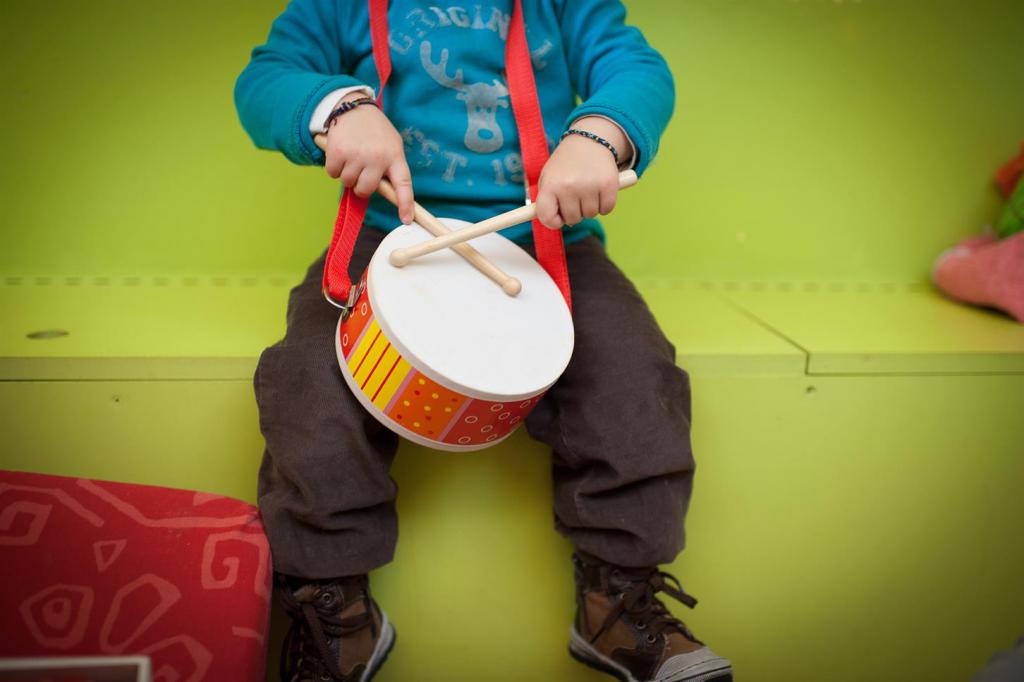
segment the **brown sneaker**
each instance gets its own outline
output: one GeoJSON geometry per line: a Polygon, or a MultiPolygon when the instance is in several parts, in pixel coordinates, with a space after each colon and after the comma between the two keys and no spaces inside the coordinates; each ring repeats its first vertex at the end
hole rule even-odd
{"type": "Polygon", "coordinates": [[[730,662],[714,653],[691,633],[684,623],[673,616],[656,596],[660,591],[693,608],[697,600],[685,593],[674,577],[655,568],[641,569],[624,568],[602,562],[593,557],[576,554],[574,560],[577,591],[577,618],[571,632],[570,653],[575,659],[591,667],[615,676],[624,682],[732,682],[732,670],[730,662]]]}
{"type": "Polygon", "coordinates": [[[281,660],[280,674],[282,682],[368,682],[384,662],[395,641],[395,630],[370,594],[366,575],[327,581],[315,581],[302,584],[279,575],[275,591],[293,621],[285,640],[281,660]]]}

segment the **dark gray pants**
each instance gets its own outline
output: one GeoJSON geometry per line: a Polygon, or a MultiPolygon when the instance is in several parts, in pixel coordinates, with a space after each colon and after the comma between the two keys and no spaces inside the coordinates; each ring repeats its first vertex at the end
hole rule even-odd
{"type": "MultiPolygon", "coordinates": [[[[675,349],[665,337],[634,286],[609,259],[597,238],[589,237],[566,247],[572,289],[576,345],[569,367],[525,421],[530,436],[552,447],[555,526],[581,550],[618,565],[638,567],[671,562],[684,546],[683,522],[691,492],[694,467],[690,444],[691,409],[688,374],[675,365],[675,349]]],[[[391,561],[397,539],[396,486],[388,474],[400,440],[361,407],[341,377],[333,339],[339,311],[325,301],[320,290],[324,261],[321,255],[289,297],[286,338],[263,351],[255,374],[254,385],[266,447],[259,475],[258,501],[272,549],[275,571],[316,580],[364,573],[391,561]]],[[[385,233],[364,227],[357,243],[351,265],[352,279],[359,277],[385,233]]]]}

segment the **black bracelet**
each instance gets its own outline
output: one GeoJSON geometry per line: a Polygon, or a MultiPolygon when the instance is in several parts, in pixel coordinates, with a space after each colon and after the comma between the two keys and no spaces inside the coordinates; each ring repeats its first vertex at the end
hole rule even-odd
{"type": "Polygon", "coordinates": [[[347,112],[352,110],[361,105],[368,104],[376,106],[377,102],[372,98],[367,96],[352,100],[343,102],[336,107],[330,114],[325,123],[325,128],[330,128],[336,118],[347,112]]]}
{"type": "Polygon", "coordinates": [[[617,151],[611,143],[605,139],[591,132],[579,129],[570,128],[561,135],[560,140],[572,134],[580,135],[590,139],[606,147],[613,155],[616,165],[619,163],[619,156],[617,151]]]}

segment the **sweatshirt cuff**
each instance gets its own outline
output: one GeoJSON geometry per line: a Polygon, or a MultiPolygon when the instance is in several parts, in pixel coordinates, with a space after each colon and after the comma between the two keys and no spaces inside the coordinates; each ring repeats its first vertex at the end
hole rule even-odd
{"type": "Polygon", "coordinates": [[[310,133],[314,135],[327,132],[326,122],[328,118],[341,99],[353,92],[361,92],[370,98],[375,98],[375,92],[372,87],[364,85],[355,85],[335,89],[322,98],[314,110],[309,122],[310,133]]]}
{"type": "Polygon", "coordinates": [[[584,117],[591,116],[605,118],[614,123],[623,131],[630,143],[633,153],[630,168],[636,171],[638,177],[642,174],[652,159],[656,150],[653,141],[630,116],[616,108],[604,104],[590,103],[584,102],[571,112],[564,129],[568,129],[574,121],[584,117]]]}
{"type": "Polygon", "coordinates": [[[289,159],[298,164],[323,164],[326,156],[315,144],[310,127],[310,122],[316,108],[331,92],[343,88],[363,85],[359,80],[347,75],[340,75],[328,77],[318,74],[300,73],[288,84],[293,92],[302,92],[301,99],[289,114],[286,106],[275,112],[274,129],[274,139],[278,141],[278,145],[289,159]]]}

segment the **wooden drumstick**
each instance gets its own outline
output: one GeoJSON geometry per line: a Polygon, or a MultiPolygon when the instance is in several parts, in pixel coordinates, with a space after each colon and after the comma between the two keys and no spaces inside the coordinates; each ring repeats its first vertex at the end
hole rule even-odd
{"type": "MultiPolygon", "coordinates": [[[[389,262],[396,267],[403,267],[413,259],[450,247],[456,248],[468,240],[518,224],[531,221],[536,217],[536,203],[531,203],[498,215],[462,229],[453,231],[446,235],[437,237],[412,247],[394,249],[389,256],[389,262]]],[[[638,179],[634,171],[629,170],[619,173],[619,189],[626,189],[636,184],[638,179]]]]}
{"type": "MultiPolygon", "coordinates": [[[[469,244],[459,244],[452,249],[483,274],[500,286],[504,292],[510,296],[516,296],[521,292],[522,286],[519,280],[506,274],[502,270],[469,244]]],[[[414,201],[413,208],[414,220],[437,238],[450,235],[454,232],[418,203],[414,201]]],[[[382,178],[377,190],[385,199],[397,207],[398,203],[396,190],[386,178],[382,178]]],[[[318,133],[313,139],[320,149],[326,151],[327,135],[318,133]]]]}

